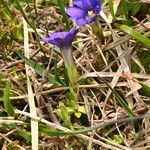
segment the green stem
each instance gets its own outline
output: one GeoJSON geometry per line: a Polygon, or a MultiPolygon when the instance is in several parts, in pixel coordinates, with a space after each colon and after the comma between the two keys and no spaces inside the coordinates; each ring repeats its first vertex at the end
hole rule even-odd
{"type": "Polygon", "coordinates": [[[60,132],[59,136],[61,133],[62,132],[62,135],[70,135],[79,134],[83,134],[89,132],[90,132],[97,129],[106,127],[112,125],[116,123],[125,123],[134,121],[141,120],[146,118],[150,118],[150,116],[148,115],[140,115],[142,116],[130,117],[126,118],[117,120],[112,120],[107,122],[101,123],[98,124],[93,126],[94,127],[88,127],[84,129],[78,130],[73,130],[64,132],[64,131],[60,131],[59,134],[60,132]]]}

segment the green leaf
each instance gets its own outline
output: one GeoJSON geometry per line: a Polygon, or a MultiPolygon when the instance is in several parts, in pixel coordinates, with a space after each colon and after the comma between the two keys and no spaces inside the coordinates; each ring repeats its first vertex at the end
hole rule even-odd
{"type": "MultiPolygon", "coordinates": [[[[24,7],[28,2],[28,0],[21,0],[19,1],[21,6],[24,7]]],[[[17,6],[16,1],[17,0],[14,0],[13,3],[14,6],[17,6]]]]}
{"type": "Polygon", "coordinates": [[[122,8],[124,13],[123,13],[125,17],[126,21],[125,20],[126,24],[128,24],[129,26],[130,22],[130,21],[128,17],[129,15],[127,14],[129,14],[128,10],[129,6],[128,8],[128,3],[124,0],[120,1],[122,2],[122,8]]]}
{"type": "Polygon", "coordinates": [[[149,96],[150,96],[150,85],[146,84],[143,82],[139,82],[139,83],[142,87],[143,91],[149,96]]]}
{"type": "Polygon", "coordinates": [[[86,111],[85,106],[79,106],[78,109],[78,111],[84,114],[86,114],[86,111]]]}
{"type": "Polygon", "coordinates": [[[70,28],[70,26],[68,18],[66,13],[65,10],[64,0],[57,0],[57,3],[60,9],[61,13],[63,17],[63,19],[65,23],[65,27],[68,31],[70,28]]]}
{"type": "Polygon", "coordinates": [[[68,85],[69,87],[69,78],[67,73],[67,69],[66,69],[65,65],[63,65],[63,69],[64,81],[67,87],[68,85]]]}
{"type": "Polygon", "coordinates": [[[25,139],[27,142],[28,144],[31,140],[31,136],[30,132],[25,131],[23,130],[17,129],[16,134],[21,137],[25,139]]]}
{"type": "Polygon", "coordinates": [[[119,144],[121,144],[123,141],[121,137],[120,136],[120,135],[115,134],[114,136],[113,134],[114,142],[115,142],[119,144]]]}
{"type": "Polygon", "coordinates": [[[7,11],[4,11],[8,14],[6,15],[10,15],[11,11],[8,4],[3,0],[0,0],[0,1],[3,6],[3,8],[7,11]]]}
{"type": "Polygon", "coordinates": [[[2,72],[0,70],[0,80],[2,80],[3,76],[2,72]]]}
{"type": "MultiPolygon", "coordinates": [[[[54,130],[50,130],[50,129],[43,126],[40,126],[40,131],[47,134],[51,136],[60,136],[69,135],[82,134],[90,132],[95,130],[98,129],[104,128],[108,126],[112,125],[116,123],[120,124],[121,123],[126,123],[128,122],[140,120],[146,118],[150,118],[150,116],[142,115],[144,116],[139,116],[126,118],[117,120],[111,120],[107,122],[103,122],[98,124],[91,127],[83,128],[85,129],[72,130],[66,131],[54,130]]],[[[120,140],[118,136],[117,138],[117,141],[121,142],[121,138],[120,140]]]]}
{"type": "Polygon", "coordinates": [[[53,5],[51,4],[56,5],[57,4],[57,0],[46,0],[49,1],[50,4],[53,5]]]}
{"type": "Polygon", "coordinates": [[[10,85],[7,81],[6,83],[5,90],[4,91],[3,100],[5,111],[7,112],[8,116],[14,116],[14,110],[9,99],[10,85]]]}
{"type": "Polygon", "coordinates": [[[114,19],[116,18],[114,11],[113,4],[113,0],[109,0],[109,9],[111,14],[114,19]]]}
{"type": "MultiPolygon", "coordinates": [[[[15,52],[25,61],[25,63],[34,69],[36,73],[40,75],[41,77],[43,74],[46,70],[42,67],[33,61],[29,59],[20,52],[18,51],[15,52]]],[[[55,79],[55,76],[49,73],[48,76],[48,82],[52,83],[58,86],[62,86],[62,84],[55,79]]]]}
{"type": "Polygon", "coordinates": [[[134,38],[138,40],[147,46],[149,46],[150,48],[150,39],[149,39],[143,35],[136,31],[130,27],[129,27],[126,25],[124,25],[116,24],[117,27],[130,35],[134,38]]]}
{"type": "Polygon", "coordinates": [[[55,73],[55,79],[60,83],[61,83],[62,86],[65,86],[65,84],[61,79],[58,73],[59,73],[57,66],[57,57],[56,60],[54,64],[55,71],[54,75],[55,73]]]}
{"type": "Polygon", "coordinates": [[[59,104],[59,108],[54,110],[55,113],[64,121],[65,125],[72,129],[73,129],[73,127],[71,121],[71,114],[74,112],[73,109],[70,108],[65,106],[61,101],[59,104]]]}
{"type": "Polygon", "coordinates": [[[40,132],[44,133],[50,136],[64,136],[65,134],[65,132],[63,131],[56,130],[52,130],[45,128],[41,127],[39,128],[40,132]]]}
{"type": "Polygon", "coordinates": [[[103,38],[103,31],[101,30],[103,30],[99,21],[98,20],[97,18],[94,23],[92,28],[93,32],[99,40],[102,40],[103,38]]]}
{"type": "Polygon", "coordinates": [[[122,99],[120,95],[106,82],[103,78],[100,78],[100,80],[104,83],[110,88],[112,92],[115,96],[116,97],[116,101],[122,106],[125,111],[130,117],[134,117],[135,116],[131,109],[130,109],[124,99],[122,99]]]}
{"type": "Polygon", "coordinates": [[[75,112],[74,115],[78,118],[80,118],[82,114],[81,112],[75,112]]]}
{"type": "Polygon", "coordinates": [[[41,38],[39,33],[37,32],[34,22],[31,23],[28,18],[28,17],[25,13],[20,3],[20,1],[16,0],[16,3],[15,4],[17,5],[18,9],[19,10],[21,14],[24,18],[26,21],[34,31],[37,37],[40,38],[41,38]]]}
{"type": "Polygon", "coordinates": [[[133,6],[131,10],[131,11],[132,14],[130,15],[135,16],[140,9],[141,8],[141,4],[137,3],[135,4],[133,4],[133,6]]]}
{"type": "Polygon", "coordinates": [[[75,110],[77,110],[78,106],[76,99],[76,95],[75,94],[77,93],[70,92],[66,93],[65,97],[66,95],[65,105],[75,110]]]}

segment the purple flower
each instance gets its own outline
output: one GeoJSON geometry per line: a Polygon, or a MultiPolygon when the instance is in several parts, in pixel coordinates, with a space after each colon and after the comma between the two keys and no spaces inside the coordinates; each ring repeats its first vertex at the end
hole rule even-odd
{"type": "Polygon", "coordinates": [[[65,65],[70,65],[74,64],[73,56],[72,51],[72,41],[78,30],[74,27],[68,32],[67,31],[65,32],[66,31],[62,32],[55,32],[53,33],[48,37],[43,38],[42,41],[55,45],[60,49],[62,56],[64,60],[65,65]]]}
{"type": "Polygon", "coordinates": [[[99,0],[74,0],[73,5],[73,6],[68,8],[66,11],[66,12],[70,17],[71,20],[76,20],[76,24],[80,26],[82,26],[93,21],[96,17],[96,15],[100,12],[101,8],[100,5],[101,7],[101,1],[99,0]]]}
{"type": "Polygon", "coordinates": [[[66,48],[71,47],[72,41],[78,30],[74,27],[75,28],[72,28],[68,33],[67,31],[61,32],[55,32],[53,33],[48,37],[43,38],[42,40],[45,42],[58,46],[60,49],[61,50],[68,49],[66,48]]]}

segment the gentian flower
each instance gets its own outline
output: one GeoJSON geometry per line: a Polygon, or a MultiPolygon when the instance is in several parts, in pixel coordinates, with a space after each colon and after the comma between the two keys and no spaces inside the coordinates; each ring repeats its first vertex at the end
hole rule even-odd
{"type": "Polygon", "coordinates": [[[42,39],[43,41],[57,46],[57,48],[58,46],[60,50],[64,59],[65,63],[65,64],[69,64],[72,63],[72,41],[78,30],[75,27],[73,28],[68,32],[67,31],[61,32],[56,32],[52,33],[49,37],[46,37],[42,39]]]}
{"type": "Polygon", "coordinates": [[[58,47],[59,47],[61,53],[64,61],[65,66],[67,70],[69,79],[70,79],[71,84],[75,84],[75,81],[76,83],[78,79],[78,75],[77,72],[73,58],[72,43],[72,41],[74,37],[77,33],[78,30],[74,27],[68,32],[67,31],[61,32],[55,32],[53,33],[48,37],[43,38],[42,41],[55,45],[58,47]]]}
{"type": "Polygon", "coordinates": [[[48,37],[42,39],[43,41],[57,46],[61,49],[59,50],[61,50],[65,49],[67,46],[71,46],[72,41],[78,30],[74,27],[68,32],[67,31],[61,32],[55,32],[53,33],[48,37]]]}
{"type": "Polygon", "coordinates": [[[73,5],[73,6],[68,8],[67,10],[66,8],[66,13],[69,15],[71,20],[76,20],[76,24],[80,26],[82,26],[91,22],[95,19],[97,14],[100,12],[101,8],[101,1],[99,0],[74,0],[73,5]]]}

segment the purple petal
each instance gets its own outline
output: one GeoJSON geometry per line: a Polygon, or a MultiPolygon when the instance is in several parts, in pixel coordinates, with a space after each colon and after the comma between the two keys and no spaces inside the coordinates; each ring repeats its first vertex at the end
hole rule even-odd
{"type": "Polygon", "coordinates": [[[70,17],[70,19],[76,19],[80,18],[85,17],[86,14],[85,11],[82,10],[82,9],[75,7],[69,7],[66,11],[66,12],[70,17]]]}
{"type": "Polygon", "coordinates": [[[42,41],[49,43],[49,41],[52,39],[48,37],[44,37],[46,38],[42,38],[42,41]]]}
{"type": "Polygon", "coordinates": [[[86,10],[88,11],[92,9],[92,4],[91,0],[82,0],[82,4],[83,3],[86,10]]]}
{"type": "Polygon", "coordinates": [[[77,31],[78,33],[78,29],[75,28],[75,27],[73,27],[70,32],[73,36],[76,35],[77,31]]]}
{"type": "Polygon", "coordinates": [[[85,9],[84,5],[85,6],[82,1],[83,0],[74,0],[73,4],[75,5],[73,6],[76,6],[84,10],[85,9]]]}
{"type": "Polygon", "coordinates": [[[55,40],[48,37],[44,38],[41,40],[44,41],[44,42],[52,44],[57,46],[60,47],[60,43],[55,40]]]}
{"type": "Polygon", "coordinates": [[[100,9],[100,5],[101,1],[99,0],[74,0],[74,4],[73,2],[74,6],[76,6],[82,9],[83,10],[87,11],[92,10],[97,14],[98,12],[99,14],[100,9]]]}
{"type": "Polygon", "coordinates": [[[96,15],[94,16],[93,17],[86,20],[87,19],[83,18],[76,19],[76,24],[80,26],[83,26],[91,22],[93,22],[96,17],[96,15]]]}
{"type": "Polygon", "coordinates": [[[94,17],[88,19],[87,22],[89,23],[94,21],[96,17],[96,15],[92,16],[94,17]]]}
{"type": "Polygon", "coordinates": [[[77,32],[78,31],[75,27],[73,28],[68,32],[55,32],[50,35],[50,37],[46,37],[41,40],[43,41],[57,46],[61,49],[65,49],[63,48],[71,46],[71,43],[73,38],[77,32]]]}
{"type": "Polygon", "coordinates": [[[63,38],[69,33],[67,32],[55,32],[51,34],[50,37],[52,39],[59,38],[63,38]]]}
{"type": "Polygon", "coordinates": [[[89,22],[84,18],[78,18],[80,19],[76,19],[76,24],[80,26],[83,26],[89,22]]]}
{"type": "Polygon", "coordinates": [[[74,26],[74,28],[72,28],[68,35],[65,37],[65,40],[68,44],[71,40],[72,41],[73,38],[76,34],[78,30],[78,28],[77,30],[74,26]]]}
{"type": "Polygon", "coordinates": [[[101,8],[101,1],[99,0],[97,0],[97,2],[93,4],[93,11],[97,14],[100,12],[101,8]]]}

